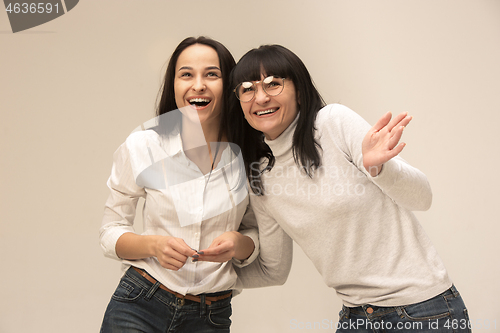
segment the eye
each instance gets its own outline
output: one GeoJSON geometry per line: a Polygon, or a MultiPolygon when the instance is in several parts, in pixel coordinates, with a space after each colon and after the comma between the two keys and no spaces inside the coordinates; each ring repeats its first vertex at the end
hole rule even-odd
{"type": "Polygon", "coordinates": [[[253,86],[252,82],[243,82],[241,83],[240,92],[243,93],[254,91],[254,84],[253,86]]]}
{"type": "Polygon", "coordinates": [[[180,75],[180,77],[190,77],[193,75],[189,72],[182,72],[180,75]]]}
{"type": "Polygon", "coordinates": [[[216,72],[209,72],[208,74],[207,72],[207,77],[212,77],[219,78],[221,76],[220,73],[216,72]]]}
{"type": "Polygon", "coordinates": [[[281,88],[283,83],[281,79],[277,78],[273,78],[273,80],[269,82],[265,82],[265,86],[266,90],[270,90],[279,89],[281,88]]]}
{"type": "Polygon", "coordinates": [[[253,87],[249,87],[251,88],[242,88],[242,93],[250,92],[254,90],[253,87]]]}

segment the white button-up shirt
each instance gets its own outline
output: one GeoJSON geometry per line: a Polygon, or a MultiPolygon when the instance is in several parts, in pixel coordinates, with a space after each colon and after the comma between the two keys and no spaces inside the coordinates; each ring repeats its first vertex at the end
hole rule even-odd
{"type": "Polygon", "coordinates": [[[133,132],[115,153],[111,175],[107,183],[111,192],[105,206],[104,216],[100,232],[101,245],[106,256],[120,260],[115,251],[116,243],[120,236],[128,232],[134,232],[133,226],[138,198],[145,198],[143,210],[143,235],[161,235],[181,238],[191,247],[196,250],[208,248],[214,239],[225,232],[238,230],[253,239],[256,247],[251,257],[242,263],[236,260],[224,263],[194,262],[190,260],[177,272],[163,268],[155,257],[138,260],[123,260],[125,270],[131,265],[144,269],[156,279],[169,288],[181,294],[197,294],[236,289],[237,276],[233,268],[233,264],[241,267],[251,263],[258,254],[258,234],[254,217],[248,205],[249,201],[245,175],[241,154],[236,154],[229,145],[222,143],[221,160],[211,173],[204,175],[195,163],[189,160],[184,153],[180,133],[177,131],[165,136],[159,134],[154,130],[149,129],[133,132]]]}

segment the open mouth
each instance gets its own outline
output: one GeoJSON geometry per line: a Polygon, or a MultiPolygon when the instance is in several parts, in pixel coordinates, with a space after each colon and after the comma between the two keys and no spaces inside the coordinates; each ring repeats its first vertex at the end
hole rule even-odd
{"type": "Polygon", "coordinates": [[[274,113],[280,108],[275,108],[271,109],[263,110],[255,112],[256,115],[258,116],[269,115],[274,113]]]}
{"type": "Polygon", "coordinates": [[[202,108],[207,106],[211,101],[211,99],[205,98],[193,98],[188,100],[189,103],[196,108],[202,108]]]}

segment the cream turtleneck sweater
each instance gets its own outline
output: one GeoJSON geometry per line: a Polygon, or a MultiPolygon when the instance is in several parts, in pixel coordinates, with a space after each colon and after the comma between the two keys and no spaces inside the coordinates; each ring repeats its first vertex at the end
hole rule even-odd
{"type": "Polygon", "coordinates": [[[398,306],[420,302],[439,294],[452,285],[442,261],[414,215],[412,210],[426,210],[431,206],[432,194],[425,175],[399,157],[394,158],[385,164],[378,177],[371,177],[363,166],[361,144],[371,125],[345,106],[334,104],[325,107],[318,113],[315,125],[317,139],[321,146],[322,165],[315,173],[312,179],[299,170],[293,158],[292,149],[292,139],[298,117],[276,140],[266,140],[276,159],[275,167],[264,175],[265,196],[251,195],[251,203],[259,224],[261,257],[251,265],[238,271],[243,287],[251,288],[284,282],[289,272],[292,254],[290,241],[286,233],[298,244],[312,261],[328,286],[334,288],[346,306],[357,306],[365,304],[380,306],[398,306]]]}

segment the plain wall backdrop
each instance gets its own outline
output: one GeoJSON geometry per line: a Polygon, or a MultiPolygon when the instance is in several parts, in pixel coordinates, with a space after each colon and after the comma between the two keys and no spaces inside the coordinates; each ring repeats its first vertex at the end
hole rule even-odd
{"type": "MultiPolygon", "coordinates": [[[[37,332],[98,332],[105,308],[121,276],[119,262],[104,258],[97,239],[107,192],[106,182],[111,170],[112,154],[134,128],[154,116],[155,103],[166,63],[175,46],[187,36],[207,35],[225,44],[237,60],[249,49],[267,43],[283,44],[303,59],[326,102],[345,104],[373,124],[384,112],[408,112],[415,117],[402,136],[407,145],[401,156],[424,172],[430,180],[434,196],[432,209],[417,214],[466,302],[476,331],[500,331],[500,311],[493,301],[499,292],[499,180],[500,66],[500,0],[277,0],[273,1],[207,0],[174,1],[98,0],[81,2],[71,11],[57,19],[24,32],[12,34],[5,10],[0,12],[0,143],[1,147],[0,288],[0,333],[37,332]],[[485,329],[488,321],[497,328],[485,329]]],[[[246,290],[234,299],[232,332],[294,332],[316,324],[316,330],[333,330],[341,305],[333,289],[327,288],[307,257],[296,245],[292,271],[285,286],[246,290]]]]}

